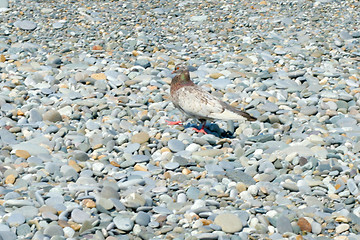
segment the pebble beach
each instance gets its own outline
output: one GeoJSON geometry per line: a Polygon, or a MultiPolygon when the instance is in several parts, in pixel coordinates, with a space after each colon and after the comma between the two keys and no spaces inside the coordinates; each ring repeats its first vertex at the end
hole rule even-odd
{"type": "Polygon", "coordinates": [[[0,0],[0,240],[30,239],[37,240],[64,240],[87,239],[106,240],[195,239],[212,240],[280,239],[303,240],[360,240],[360,2],[356,0],[270,0],[258,1],[210,0],[86,1],[0,0]],[[165,120],[177,121],[186,119],[170,101],[169,90],[175,64],[186,63],[189,67],[191,79],[198,85],[231,105],[247,112],[258,119],[254,122],[218,121],[208,122],[205,135],[192,130],[198,122],[188,119],[183,126],[169,126],[165,120]]]}

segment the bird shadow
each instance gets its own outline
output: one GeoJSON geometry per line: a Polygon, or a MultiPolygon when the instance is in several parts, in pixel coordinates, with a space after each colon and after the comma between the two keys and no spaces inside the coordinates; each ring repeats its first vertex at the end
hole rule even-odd
{"type": "MultiPolygon", "coordinates": [[[[212,123],[208,124],[208,122],[205,126],[205,129],[204,129],[207,134],[211,134],[217,137],[222,138],[235,138],[234,133],[230,131],[226,131],[218,126],[216,123],[212,123]]],[[[202,125],[203,124],[188,123],[182,126],[185,128],[195,128],[199,130],[201,129],[202,125]]]]}

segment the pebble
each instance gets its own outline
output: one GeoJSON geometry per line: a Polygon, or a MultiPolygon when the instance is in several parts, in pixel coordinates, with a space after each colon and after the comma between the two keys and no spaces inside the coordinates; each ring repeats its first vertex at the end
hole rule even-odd
{"type": "Polygon", "coordinates": [[[116,216],[113,220],[113,221],[118,229],[124,231],[128,232],[132,230],[134,225],[134,223],[131,219],[124,217],[120,216],[116,216]]]}
{"type": "Polygon", "coordinates": [[[239,2],[189,2],[164,1],[158,6],[152,1],[133,2],[125,0],[121,5],[98,1],[85,1],[59,5],[51,1],[40,1],[33,5],[22,0],[13,2],[0,0],[0,11],[5,20],[1,28],[0,53],[1,85],[0,98],[0,176],[1,214],[0,239],[73,239],[79,237],[89,239],[267,239],[300,238],[355,239],[360,223],[358,158],[360,153],[359,134],[359,36],[355,19],[360,19],[355,1],[299,1],[292,3],[283,1],[239,2]],[[187,63],[194,82],[210,93],[258,118],[255,122],[208,120],[206,135],[191,130],[197,124],[195,119],[187,119],[170,101],[171,73],[177,63],[187,63]],[[166,125],[168,119],[185,122],[182,126],[166,125]],[[17,19],[6,19],[10,12],[16,15],[17,19]]]}
{"type": "Polygon", "coordinates": [[[179,152],[184,150],[185,148],[185,144],[179,140],[175,139],[171,139],[168,143],[168,147],[169,147],[171,151],[175,152],[179,152]]]}
{"type": "Polygon", "coordinates": [[[35,22],[27,20],[19,20],[14,23],[14,26],[19,28],[23,30],[30,30],[30,31],[35,29],[37,28],[37,24],[35,22]]]}
{"type": "Polygon", "coordinates": [[[214,220],[214,223],[220,226],[224,232],[229,233],[233,233],[241,231],[242,227],[243,228],[241,220],[234,214],[228,213],[221,213],[223,214],[219,214],[214,220]]]}

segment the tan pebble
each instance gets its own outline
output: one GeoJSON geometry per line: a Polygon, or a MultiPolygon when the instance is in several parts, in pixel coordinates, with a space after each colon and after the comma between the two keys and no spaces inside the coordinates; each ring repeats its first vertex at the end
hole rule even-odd
{"type": "Polygon", "coordinates": [[[138,164],[137,163],[134,167],[134,171],[147,171],[147,168],[138,164]]]}
{"type": "Polygon", "coordinates": [[[335,221],[340,222],[348,223],[349,221],[349,219],[344,216],[340,216],[336,218],[335,221]]]}
{"type": "Polygon", "coordinates": [[[17,110],[17,111],[16,115],[19,116],[24,116],[24,114],[21,110],[17,110]]]}
{"type": "Polygon", "coordinates": [[[349,224],[342,224],[338,225],[335,229],[336,233],[339,234],[344,232],[348,230],[349,228],[349,224]]]}
{"type": "Polygon", "coordinates": [[[102,46],[98,45],[96,45],[92,47],[92,50],[103,50],[102,46]]]}
{"type": "Polygon", "coordinates": [[[100,160],[105,157],[107,157],[107,155],[103,154],[101,155],[99,155],[98,158],[100,160]]]}
{"type": "Polygon", "coordinates": [[[30,157],[32,155],[28,154],[30,153],[24,150],[16,150],[15,153],[16,156],[26,159],[30,157]]]}
{"type": "Polygon", "coordinates": [[[96,203],[91,199],[84,199],[82,202],[82,204],[88,208],[94,208],[96,207],[96,203]]]}
{"type": "Polygon", "coordinates": [[[0,62],[5,62],[6,60],[5,56],[2,54],[0,56],[0,62]]]}
{"type": "Polygon", "coordinates": [[[77,171],[75,172],[80,172],[81,171],[81,167],[77,164],[75,160],[69,160],[68,165],[72,167],[77,171]]]}
{"type": "Polygon", "coordinates": [[[100,148],[103,147],[103,144],[100,143],[95,145],[91,148],[95,150],[100,148]]]}
{"type": "Polygon", "coordinates": [[[110,164],[115,167],[120,167],[120,163],[119,165],[118,163],[114,161],[110,161],[110,164]]]}
{"type": "Polygon", "coordinates": [[[13,184],[14,183],[16,178],[15,177],[13,174],[11,174],[7,176],[5,180],[5,184],[13,184]]]}
{"type": "Polygon", "coordinates": [[[59,220],[58,223],[58,225],[62,227],[62,228],[69,227],[70,227],[70,224],[67,222],[63,220],[59,220]]]}
{"type": "Polygon", "coordinates": [[[276,72],[276,69],[273,67],[269,67],[268,70],[269,74],[270,73],[276,72]]]}
{"type": "Polygon", "coordinates": [[[76,231],[80,230],[81,226],[80,224],[73,222],[69,222],[70,227],[74,230],[76,231]]]}
{"type": "Polygon", "coordinates": [[[146,142],[148,141],[150,137],[148,133],[144,132],[141,132],[134,134],[131,139],[132,144],[133,143],[137,143],[141,144],[146,142]]]}
{"type": "Polygon", "coordinates": [[[105,80],[106,78],[106,77],[105,73],[93,73],[95,74],[91,74],[91,78],[95,79],[96,80],[105,80]]]}
{"type": "Polygon", "coordinates": [[[349,76],[349,79],[357,81],[359,79],[357,77],[352,75],[353,76],[349,76]]]}
{"type": "Polygon", "coordinates": [[[49,212],[55,214],[57,213],[57,211],[54,207],[45,205],[44,205],[40,207],[39,210],[40,213],[49,212]]]}
{"type": "Polygon", "coordinates": [[[221,76],[225,76],[221,73],[212,73],[208,75],[210,76],[208,77],[215,79],[217,79],[221,77],[221,76]]]}
{"type": "Polygon", "coordinates": [[[187,175],[191,173],[191,170],[187,169],[189,168],[185,168],[182,170],[182,174],[187,175]]]}
{"type": "Polygon", "coordinates": [[[268,99],[269,102],[275,103],[279,100],[278,99],[272,96],[271,95],[268,99]]]}
{"type": "Polygon", "coordinates": [[[304,218],[299,218],[299,219],[297,223],[300,228],[302,231],[311,232],[312,230],[311,224],[304,218]]]}
{"type": "Polygon", "coordinates": [[[167,152],[171,152],[171,150],[169,148],[165,147],[164,146],[161,150],[160,149],[161,153],[167,152]]]}
{"type": "Polygon", "coordinates": [[[246,191],[247,187],[246,186],[243,182],[240,182],[236,184],[236,188],[239,193],[245,191],[246,191]]]}
{"type": "Polygon", "coordinates": [[[138,56],[139,54],[140,53],[135,50],[133,50],[132,53],[133,56],[138,56]]]}
{"type": "Polygon", "coordinates": [[[168,171],[163,174],[163,175],[165,179],[170,179],[171,177],[170,171],[169,173],[168,171]]]}
{"type": "Polygon", "coordinates": [[[203,224],[205,226],[209,225],[213,223],[214,222],[208,219],[200,219],[200,220],[203,224]]]}

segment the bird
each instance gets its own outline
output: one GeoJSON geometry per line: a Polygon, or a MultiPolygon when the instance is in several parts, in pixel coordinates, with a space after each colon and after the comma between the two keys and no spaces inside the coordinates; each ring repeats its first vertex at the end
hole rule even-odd
{"type": "MultiPolygon", "coordinates": [[[[172,79],[170,87],[170,94],[171,100],[175,107],[177,108],[186,115],[191,118],[199,120],[202,125],[201,130],[194,129],[205,134],[206,134],[205,125],[207,120],[241,120],[256,121],[256,118],[245,112],[239,109],[234,107],[214,96],[197,85],[190,79],[190,75],[188,67],[184,64],[177,64],[173,73],[177,74],[172,79]]],[[[167,121],[169,125],[181,124],[181,121],[167,121]]]]}

